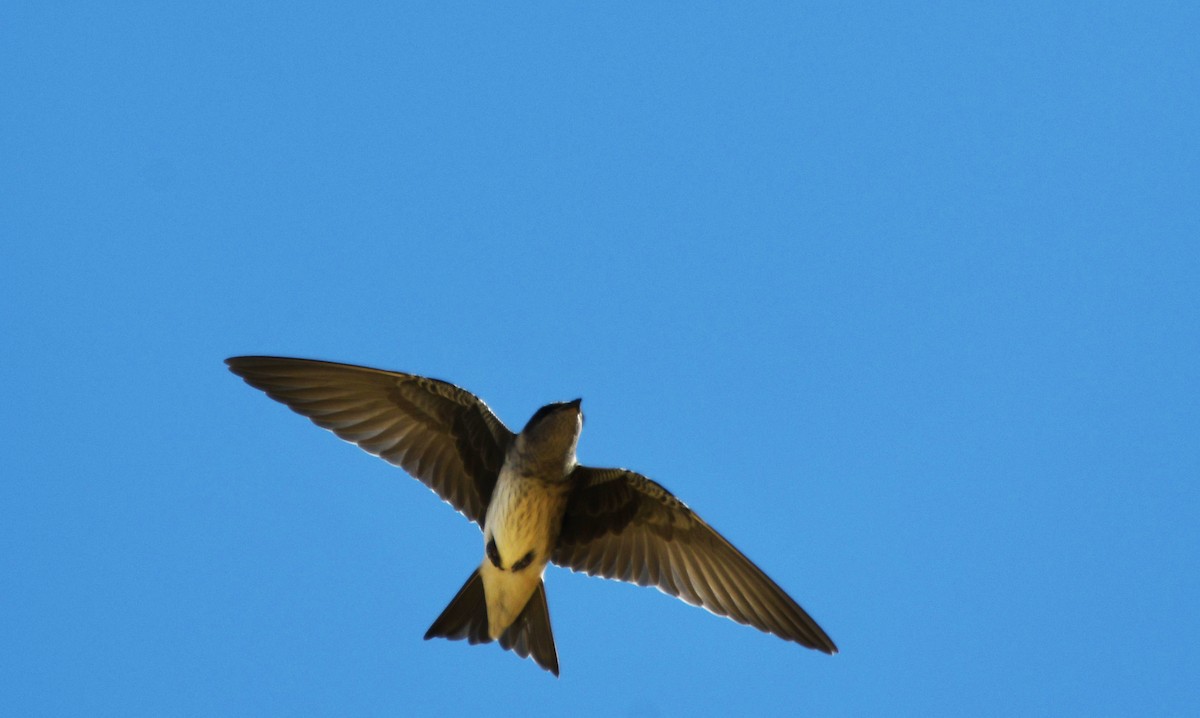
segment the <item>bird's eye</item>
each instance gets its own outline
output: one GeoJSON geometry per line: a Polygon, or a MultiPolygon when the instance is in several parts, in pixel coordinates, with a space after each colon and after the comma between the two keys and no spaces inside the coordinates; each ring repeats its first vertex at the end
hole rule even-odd
{"type": "Polygon", "coordinates": [[[512,571],[519,571],[529,566],[534,557],[534,551],[531,550],[512,566],[512,571]]]}
{"type": "Polygon", "coordinates": [[[487,556],[496,568],[503,569],[494,537],[487,542],[486,551],[487,556]]]}

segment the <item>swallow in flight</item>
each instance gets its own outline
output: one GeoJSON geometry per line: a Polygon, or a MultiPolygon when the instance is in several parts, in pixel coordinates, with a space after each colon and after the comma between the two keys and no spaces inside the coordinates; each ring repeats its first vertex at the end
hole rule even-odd
{"type": "Polygon", "coordinates": [[[483,530],[484,558],[425,635],[475,643],[496,642],[558,676],[559,668],[542,577],[548,562],[587,574],[653,587],[722,616],[822,652],[834,654],[837,646],[809,615],[767,575],[670,492],[644,476],[626,469],[585,467],[576,462],[576,447],[584,421],[579,400],[549,404],[536,411],[519,433],[510,431],[477,396],[444,381],[403,373],[308,359],[246,356],[225,360],[233,373],[321,427],[410,473],[483,530]]]}

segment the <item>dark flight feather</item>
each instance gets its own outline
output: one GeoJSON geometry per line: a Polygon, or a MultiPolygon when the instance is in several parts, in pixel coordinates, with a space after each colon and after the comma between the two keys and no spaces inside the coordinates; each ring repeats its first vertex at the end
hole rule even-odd
{"type": "Polygon", "coordinates": [[[555,564],[585,573],[657,588],[710,611],[802,645],[833,654],[838,648],[813,619],[773,580],[666,489],[642,475],[623,469],[601,469],[579,466],[571,477],[574,485],[566,509],[557,548],[551,558],[555,564]]]}
{"type": "Polygon", "coordinates": [[[447,382],[408,374],[315,360],[252,356],[226,359],[230,369],[247,383],[341,437],[407,471],[435,491],[444,500],[482,527],[490,498],[513,434],[478,397],[447,382]]]}

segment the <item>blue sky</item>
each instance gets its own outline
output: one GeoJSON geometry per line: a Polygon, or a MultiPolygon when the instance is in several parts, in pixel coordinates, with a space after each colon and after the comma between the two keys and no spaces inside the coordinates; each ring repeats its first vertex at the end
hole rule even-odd
{"type": "Polygon", "coordinates": [[[1166,715],[1199,711],[1200,480],[1200,12],[1191,3],[803,4],[460,5],[244,3],[7,4],[0,27],[0,363],[5,369],[0,527],[0,713],[7,715],[539,715],[1166,715]],[[316,357],[439,376],[477,392],[513,428],[545,402],[582,396],[588,420],[579,449],[582,462],[636,468],[673,490],[796,597],[840,645],[835,658],[804,650],[648,590],[550,569],[545,578],[563,672],[559,680],[497,648],[420,639],[483,553],[478,530],[404,473],[317,429],[229,375],[221,359],[244,352],[316,357]]]}

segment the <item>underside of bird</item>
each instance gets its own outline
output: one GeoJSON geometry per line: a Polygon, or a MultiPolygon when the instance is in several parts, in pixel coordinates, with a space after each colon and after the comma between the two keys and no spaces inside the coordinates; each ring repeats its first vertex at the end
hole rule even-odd
{"type": "Polygon", "coordinates": [[[425,635],[478,643],[495,642],[557,675],[559,668],[541,576],[547,562],[581,573],[648,586],[736,622],[825,653],[837,653],[837,646],[809,614],[779,585],[671,492],[646,476],[627,469],[579,466],[573,459],[582,421],[578,400],[546,405],[536,412],[519,435],[507,428],[475,394],[437,379],[346,364],[284,357],[245,356],[227,359],[228,367],[246,382],[343,439],[408,471],[485,532],[486,557],[425,635]],[[525,481],[526,474],[552,478],[551,484],[525,481]]]}
{"type": "MultiPolygon", "coordinates": [[[[524,658],[532,656],[538,665],[558,677],[559,665],[551,626],[543,581],[539,579],[531,597],[511,625],[502,631],[498,638],[500,646],[524,658]]],[[[440,616],[434,622],[424,636],[426,640],[437,637],[453,640],[467,640],[471,645],[495,641],[489,630],[488,603],[479,569],[476,569],[440,616]]]]}

